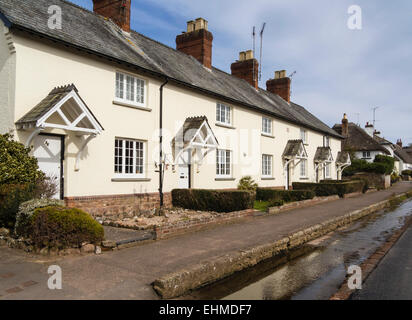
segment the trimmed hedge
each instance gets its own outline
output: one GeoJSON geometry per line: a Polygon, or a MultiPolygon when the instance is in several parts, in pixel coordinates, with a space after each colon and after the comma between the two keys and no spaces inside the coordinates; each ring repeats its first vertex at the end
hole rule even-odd
{"type": "Polygon", "coordinates": [[[253,195],[247,191],[228,191],[197,189],[174,189],[172,192],[172,198],[173,206],[188,209],[203,211],[226,212],[240,211],[243,210],[253,208],[253,195]]]}
{"type": "Polygon", "coordinates": [[[34,187],[30,184],[2,184],[0,187],[0,227],[14,228],[15,223],[16,219],[16,215],[18,211],[20,204],[32,198],[34,193],[34,187]]]}
{"type": "Polygon", "coordinates": [[[343,172],[343,176],[351,176],[357,173],[361,172],[365,172],[382,174],[389,175],[393,172],[394,168],[394,163],[395,161],[393,157],[381,155],[377,155],[375,158],[373,163],[370,163],[365,160],[357,159],[353,159],[351,166],[347,167],[343,172]]]}
{"type": "Polygon", "coordinates": [[[263,188],[258,188],[256,192],[256,200],[265,201],[272,201],[281,200],[285,203],[306,200],[315,198],[315,192],[311,190],[278,190],[263,188]]]}
{"type": "Polygon", "coordinates": [[[351,181],[348,181],[336,183],[305,183],[295,182],[292,184],[294,190],[311,190],[315,192],[316,196],[325,196],[338,195],[342,197],[346,194],[357,192],[364,192],[365,182],[362,180],[355,180],[351,181]]]}
{"type": "Polygon", "coordinates": [[[83,242],[94,243],[101,242],[104,238],[104,228],[88,214],[81,210],[74,208],[68,208],[57,206],[49,206],[51,207],[40,208],[36,209],[34,213],[31,217],[31,225],[25,236],[31,239],[37,248],[46,247],[55,247],[59,248],[74,247],[80,247],[83,242]]]}

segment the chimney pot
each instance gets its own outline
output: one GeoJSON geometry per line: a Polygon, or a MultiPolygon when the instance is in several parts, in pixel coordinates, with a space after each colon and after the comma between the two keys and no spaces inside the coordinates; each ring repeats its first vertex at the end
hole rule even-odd
{"type": "Polygon", "coordinates": [[[98,14],[106,18],[110,19],[126,32],[130,32],[130,24],[131,4],[131,0],[93,0],[93,11],[98,14]]]}
{"type": "Polygon", "coordinates": [[[208,31],[208,23],[204,18],[199,18],[194,21],[187,21],[187,33],[181,34],[176,37],[176,46],[177,50],[192,56],[196,59],[202,64],[206,67],[210,69],[212,68],[212,49],[213,37],[212,33],[208,31]]]}
{"type": "Polygon", "coordinates": [[[279,71],[275,71],[275,78],[271,79],[266,82],[267,90],[268,91],[278,95],[282,98],[289,103],[290,103],[291,82],[290,78],[286,76],[286,70],[281,70],[279,71]]]}
{"type": "Polygon", "coordinates": [[[258,67],[259,65],[257,61],[253,56],[253,50],[249,50],[247,51],[243,51],[239,53],[239,61],[232,63],[231,68],[232,75],[244,80],[245,80],[256,89],[258,88],[258,67]]]}
{"type": "Polygon", "coordinates": [[[347,137],[348,137],[349,133],[349,128],[348,130],[349,122],[347,116],[347,114],[345,113],[342,120],[342,136],[347,137]]]}

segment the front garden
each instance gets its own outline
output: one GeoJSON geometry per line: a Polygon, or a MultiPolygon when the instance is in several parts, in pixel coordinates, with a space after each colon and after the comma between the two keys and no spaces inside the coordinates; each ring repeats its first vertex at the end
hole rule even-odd
{"type": "Polygon", "coordinates": [[[104,238],[104,228],[88,214],[78,209],[65,207],[63,201],[52,199],[57,187],[53,180],[47,177],[39,170],[36,158],[30,156],[30,149],[15,141],[10,134],[0,135],[0,244],[7,244],[11,247],[23,248],[29,252],[35,251],[44,253],[64,251],[73,248],[84,251],[88,251],[101,243],[104,238]]]}

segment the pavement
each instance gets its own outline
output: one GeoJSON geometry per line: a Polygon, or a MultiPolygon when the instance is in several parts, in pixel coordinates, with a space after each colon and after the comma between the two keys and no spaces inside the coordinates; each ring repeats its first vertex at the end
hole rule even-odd
{"type": "Polygon", "coordinates": [[[386,255],[380,262],[376,268],[369,276],[363,284],[362,289],[355,292],[351,297],[352,300],[412,300],[412,224],[410,223],[408,228],[386,255]]]}
{"type": "Polygon", "coordinates": [[[153,242],[137,247],[111,252],[106,252],[100,255],[85,255],[51,258],[43,258],[27,254],[19,250],[2,247],[0,251],[0,299],[159,299],[150,285],[155,279],[193,264],[227,254],[227,253],[277,241],[289,234],[325,221],[365,207],[412,189],[412,182],[401,182],[389,189],[359,196],[316,205],[312,207],[298,209],[271,216],[250,217],[236,223],[218,226],[214,228],[169,239],[153,242]],[[59,265],[62,270],[62,290],[51,290],[47,288],[47,270],[50,265],[59,265]],[[30,280],[32,285],[25,286],[30,280]]]}

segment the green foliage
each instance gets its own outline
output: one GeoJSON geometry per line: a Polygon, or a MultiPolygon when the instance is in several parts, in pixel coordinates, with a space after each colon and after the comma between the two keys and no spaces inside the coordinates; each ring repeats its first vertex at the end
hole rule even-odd
{"type": "Polygon", "coordinates": [[[63,207],[65,202],[61,200],[51,199],[33,199],[28,201],[27,201],[20,204],[17,214],[16,213],[15,234],[18,236],[23,236],[29,233],[29,231],[31,224],[31,219],[36,209],[41,208],[53,206],[56,207],[56,206],[63,207]]]}
{"type": "Polygon", "coordinates": [[[174,189],[172,192],[172,198],[173,206],[188,209],[204,211],[225,212],[230,212],[248,209],[253,207],[253,195],[248,191],[239,191],[241,190],[233,191],[210,190],[196,189],[174,189]]]}
{"type": "Polygon", "coordinates": [[[22,144],[13,140],[11,134],[0,135],[0,185],[7,184],[34,184],[44,175],[38,168],[37,158],[29,156],[30,148],[27,148],[22,144]]]}
{"type": "Polygon", "coordinates": [[[401,178],[398,174],[393,173],[392,175],[391,173],[391,184],[394,184],[398,182],[401,178]]]}
{"type": "Polygon", "coordinates": [[[253,180],[251,176],[246,176],[242,178],[241,178],[238,184],[238,185],[237,189],[239,190],[246,191],[255,192],[258,186],[258,184],[253,180]]]}
{"type": "Polygon", "coordinates": [[[315,197],[315,193],[310,190],[277,190],[266,188],[258,188],[256,192],[256,199],[259,200],[266,201],[281,200],[285,203],[310,199],[312,199],[315,197]]]}
{"type": "Polygon", "coordinates": [[[285,203],[283,200],[279,199],[273,199],[269,201],[265,201],[257,200],[254,202],[254,209],[257,210],[264,212],[267,212],[269,207],[278,207],[284,205],[285,203]]]}
{"type": "Polygon", "coordinates": [[[343,172],[343,176],[352,176],[357,173],[362,172],[385,174],[388,170],[388,166],[387,164],[382,162],[378,162],[370,163],[365,160],[357,159],[353,159],[352,162],[351,166],[347,167],[343,172]]]}
{"type": "Polygon", "coordinates": [[[33,186],[30,184],[0,184],[0,227],[5,226],[3,227],[13,228],[16,220],[16,214],[21,203],[30,199],[33,197],[33,186]]]}
{"type": "Polygon", "coordinates": [[[59,248],[74,247],[80,247],[83,242],[98,243],[104,239],[104,228],[88,214],[81,210],[74,208],[68,208],[57,206],[50,206],[36,209],[31,217],[31,225],[26,234],[24,235],[32,240],[35,246],[39,248],[44,247],[55,247],[59,248]]]}
{"type": "Polygon", "coordinates": [[[412,178],[412,170],[403,170],[402,173],[402,175],[409,176],[411,176],[412,178]]]}
{"type": "Polygon", "coordinates": [[[392,157],[384,155],[377,155],[376,157],[375,155],[374,163],[379,163],[384,164],[386,168],[385,173],[386,175],[390,175],[394,171],[395,163],[395,159],[392,157]]]}
{"type": "Polygon", "coordinates": [[[338,195],[342,197],[346,194],[357,192],[362,192],[365,186],[365,182],[362,180],[354,180],[350,181],[346,181],[337,183],[333,182],[329,183],[323,182],[325,183],[307,183],[293,182],[293,190],[311,190],[315,192],[316,196],[325,196],[338,195]]]}

